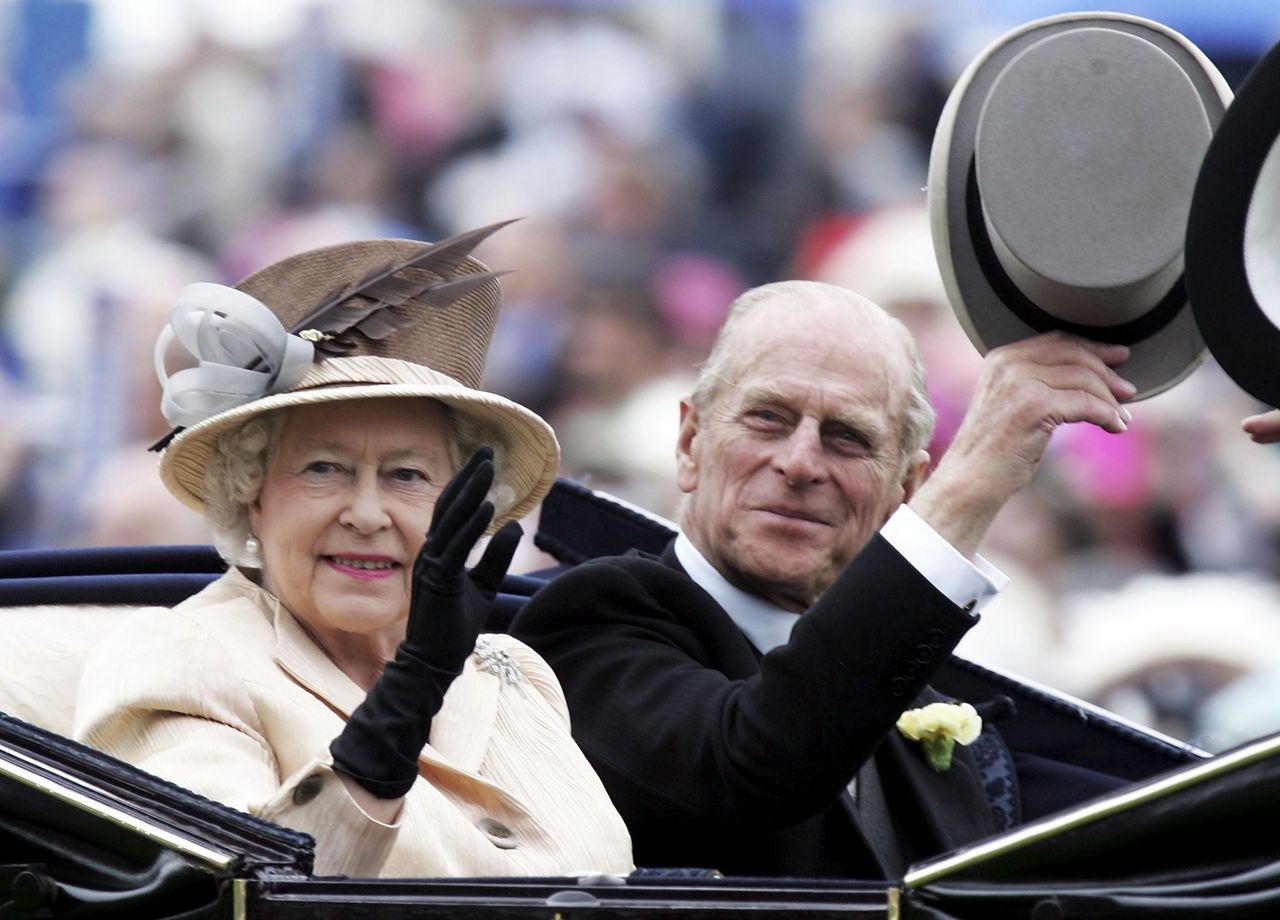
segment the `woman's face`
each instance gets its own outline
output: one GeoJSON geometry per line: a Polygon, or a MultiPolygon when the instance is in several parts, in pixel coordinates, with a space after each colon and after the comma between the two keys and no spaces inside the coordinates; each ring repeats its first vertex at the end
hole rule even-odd
{"type": "Polygon", "coordinates": [[[453,472],[445,409],[433,400],[390,398],[316,404],[289,409],[267,464],[260,494],[249,510],[251,528],[262,548],[264,587],[276,596],[307,628],[333,658],[370,652],[387,656],[403,636],[410,598],[412,566],[428,530],[436,498],[453,472]]]}

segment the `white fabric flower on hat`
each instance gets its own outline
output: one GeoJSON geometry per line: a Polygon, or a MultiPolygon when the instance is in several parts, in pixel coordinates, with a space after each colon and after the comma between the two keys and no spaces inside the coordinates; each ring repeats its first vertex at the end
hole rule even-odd
{"type": "Polygon", "coordinates": [[[313,343],[287,331],[274,313],[260,301],[237,289],[213,283],[196,283],[185,288],[172,310],[169,324],[162,331],[155,346],[155,368],[163,389],[161,412],[172,426],[190,426],[219,413],[297,384],[303,379],[314,361],[313,343]],[[176,338],[199,364],[170,375],[165,372],[165,356],[169,343],[176,338]]]}

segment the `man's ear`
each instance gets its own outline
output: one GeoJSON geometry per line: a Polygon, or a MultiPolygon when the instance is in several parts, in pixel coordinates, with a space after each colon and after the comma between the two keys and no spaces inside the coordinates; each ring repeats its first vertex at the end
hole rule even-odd
{"type": "Polygon", "coordinates": [[[903,503],[909,502],[914,493],[927,477],[930,461],[930,455],[926,450],[920,449],[913,456],[908,464],[902,480],[903,495],[903,503]]]}
{"type": "Polygon", "coordinates": [[[680,424],[676,448],[677,462],[677,470],[676,483],[682,492],[689,493],[696,489],[698,476],[697,443],[700,420],[698,408],[687,398],[680,401],[680,424]]]}

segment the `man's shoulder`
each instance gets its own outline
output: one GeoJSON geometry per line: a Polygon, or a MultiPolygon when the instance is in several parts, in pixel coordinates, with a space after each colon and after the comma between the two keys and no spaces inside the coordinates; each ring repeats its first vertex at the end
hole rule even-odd
{"type": "Polygon", "coordinates": [[[599,557],[585,561],[556,576],[535,595],[535,599],[550,593],[558,593],[569,589],[578,590],[595,586],[632,586],[641,590],[668,584],[684,588],[694,583],[675,560],[674,554],[669,546],[661,555],[633,549],[624,554],[599,557]]]}
{"type": "Polygon", "coordinates": [[[551,622],[563,623],[567,619],[617,620],[638,617],[683,621],[693,612],[719,611],[718,605],[682,570],[669,547],[661,556],[634,550],[622,555],[600,557],[584,562],[557,576],[536,592],[513,621],[511,631],[518,637],[551,622]]]}

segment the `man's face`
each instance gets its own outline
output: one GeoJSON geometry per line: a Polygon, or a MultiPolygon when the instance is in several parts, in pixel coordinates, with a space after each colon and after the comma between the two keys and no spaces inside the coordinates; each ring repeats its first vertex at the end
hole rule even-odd
{"type": "Polygon", "coordinates": [[[781,299],[757,306],[737,332],[731,378],[701,412],[688,403],[682,405],[678,484],[689,495],[682,520],[686,533],[711,564],[733,584],[795,611],[806,609],[881,526],[916,485],[928,458],[922,451],[903,472],[901,433],[910,380],[908,360],[897,332],[879,315],[866,316],[826,305],[797,311],[781,299]]]}

